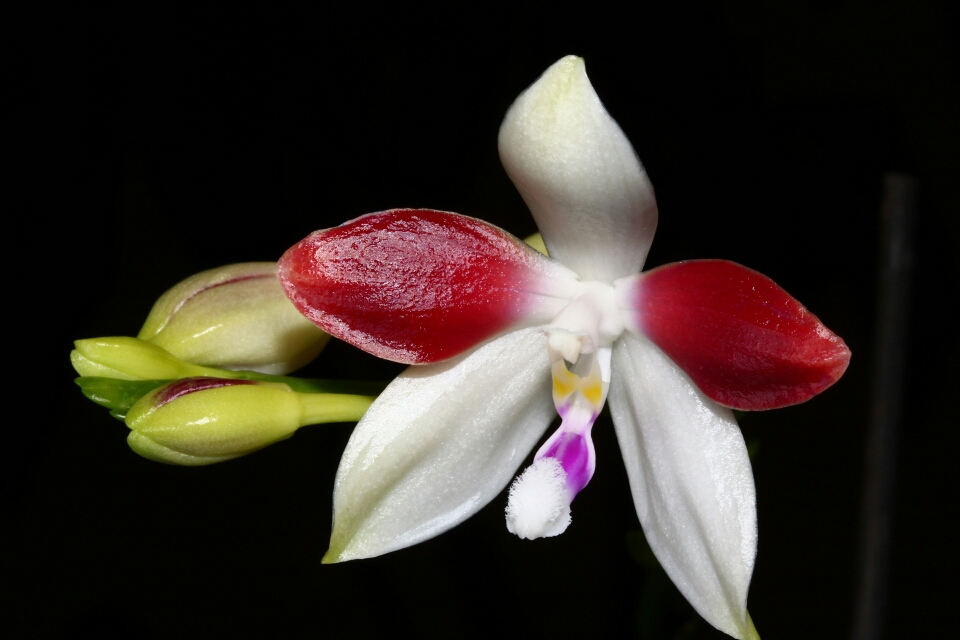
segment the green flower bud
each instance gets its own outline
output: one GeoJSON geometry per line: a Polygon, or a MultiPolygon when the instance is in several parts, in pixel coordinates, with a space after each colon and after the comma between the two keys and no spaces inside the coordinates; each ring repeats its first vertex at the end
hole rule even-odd
{"type": "Polygon", "coordinates": [[[169,290],[156,302],[138,336],[165,349],[181,360],[201,365],[230,369],[244,369],[281,375],[302,367],[316,357],[329,339],[328,335],[299,313],[287,297],[276,276],[276,263],[258,262],[230,265],[202,272],[188,278],[169,290]]]}
{"type": "Polygon", "coordinates": [[[357,421],[373,401],[372,397],[341,394],[296,393],[284,384],[218,378],[200,377],[176,380],[150,392],[134,404],[126,415],[126,424],[131,430],[127,443],[137,453],[151,460],[178,465],[203,465],[219,462],[244,455],[291,436],[301,426],[329,422],[357,421]]]}
{"type": "Polygon", "coordinates": [[[76,348],[71,354],[71,361],[76,371],[82,376],[117,378],[125,380],[159,380],[223,374],[222,372],[179,360],[167,351],[153,344],[136,338],[126,337],[107,337],[79,340],[74,343],[76,348]]]}

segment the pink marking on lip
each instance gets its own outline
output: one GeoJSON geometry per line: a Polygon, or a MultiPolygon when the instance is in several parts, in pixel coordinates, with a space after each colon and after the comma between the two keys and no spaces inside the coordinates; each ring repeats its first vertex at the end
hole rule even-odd
{"type": "Polygon", "coordinates": [[[249,380],[225,379],[210,377],[195,377],[181,379],[168,384],[160,390],[154,398],[155,408],[159,408],[168,403],[178,398],[196,392],[216,388],[240,385],[252,385],[257,383],[249,380]]]}
{"type": "Polygon", "coordinates": [[[567,431],[554,441],[544,454],[537,458],[552,457],[559,461],[567,477],[567,489],[574,496],[582,490],[589,482],[595,470],[595,458],[589,433],[583,434],[567,431]]]}

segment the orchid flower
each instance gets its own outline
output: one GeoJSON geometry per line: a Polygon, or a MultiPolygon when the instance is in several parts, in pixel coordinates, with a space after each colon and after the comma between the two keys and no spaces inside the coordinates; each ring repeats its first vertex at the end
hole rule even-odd
{"type": "Polygon", "coordinates": [[[757,637],[745,608],[757,543],[755,489],[747,450],[731,409],[768,409],[805,401],[838,380],[851,355],[845,344],[768,277],[721,259],[681,262],[640,273],[657,225],[657,208],[650,183],[629,141],[601,104],[578,57],[566,57],[549,68],[510,108],[498,134],[502,162],[533,214],[550,255],[546,257],[499,228],[470,217],[440,211],[399,209],[370,214],[306,238],[283,255],[277,272],[293,304],[320,328],[377,356],[413,365],[387,387],[356,427],[344,453],[335,481],[333,532],[325,563],[376,556],[434,537],[476,513],[507,486],[558,412],[562,420],[509,490],[506,527],[522,538],[553,536],[568,528],[571,501],[589,483],[597,463],[590,430],[608,398],[640,522],[653,552],[682,593],[708,622],[736,638],[757,637]]]}

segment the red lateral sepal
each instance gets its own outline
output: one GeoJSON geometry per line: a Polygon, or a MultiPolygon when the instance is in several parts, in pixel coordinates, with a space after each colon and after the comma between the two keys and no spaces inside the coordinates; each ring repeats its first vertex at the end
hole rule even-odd
{"type": "Polygon", "coordinates": [[[746,410],[772,409],[805,401],[835,383],[847,368],[851,354],[843,340],[834,334],[800,303],[766,276],[735,263],[721,260],[695,260],[669,264],[618,284],[633,312],[632,320],[635,329],[649,338],[686,372],[707,396],[725,406],[746,410]]]}
{"type": "Polygon", "coordinates": [[[278,263],[278,275],[289,297],[300,312],[330,334],[379,357],[410,364],[432,363],[453,357],[510,328],[548,321],[550,280],[572,273],[498,228],[474,218],[440,211],[400,209],[366,215],[335,228],[315,232],[287,251],[278,263]]]}

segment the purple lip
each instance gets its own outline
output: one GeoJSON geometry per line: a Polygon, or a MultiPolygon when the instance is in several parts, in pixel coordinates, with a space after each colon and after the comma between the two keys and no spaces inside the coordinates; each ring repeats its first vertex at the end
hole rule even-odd
{"type": "Polygon", "coordinates": [[[573,432],[566,432],[552,444],[542,457],[551,457],[557,459],[561,464],[567,476],[567,488],[575,495],[587,485],[593,475],[589,437],[573,432]]]}

